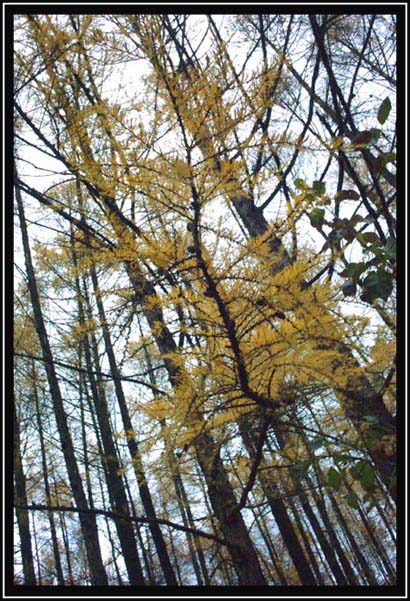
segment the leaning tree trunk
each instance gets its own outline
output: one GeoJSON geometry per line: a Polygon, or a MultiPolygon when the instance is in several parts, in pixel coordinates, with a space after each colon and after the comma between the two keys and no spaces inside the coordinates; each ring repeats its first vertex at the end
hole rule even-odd
{"type": "MultiPolygon", "coordinates": [[[[52,500],[49,481],[49,473],[48,469],[45,445],[43,427],[41,416],[36,379],[36,373],[34,363],[32,360],[33,390],[35,403],[37,424],[40,443],[40,447],[44,486],[47,505],[52,505],[52,500]]],[[[52,541],[53,551],[57,576],[57,581],[59,585],[65,585],[59,548],[55,523],[53,512],[49,510],[48,516],[52,541]]]]}
{"type": "Polygon", "coordinates": [[[120,378],[119,370],[117,364],[104,310],[95,267],[91,267],[91,278],[93,285],[105,346],[108,357],[110,368],[114,381],[114,385],[125,432],[127,432],[127,443],[131,456],[142,502],[147,516],[151,520],[149,526],[158,555],[165,579],[168,586],[176,586],[178,583],[171,563],[166,545],[159,525],[156,521],[156,513],[143,466],[142,459],[137,443],[133,434],[133,428],[128,408],[120,378]]]}
{"type": "MultiPolygon", "coordinates": [[[[314,492],[313,486],[311,483],[312,493],[324,525],[325,529],[321,527],[318,519],[305,492],[300,492],[298,496],[306,516],[310,523],[323,551],[327,561],[336,579],[338,585],[343,586],[356,584],[356,579],[353,571],[348,563],[337,539],[332,526],[327,516],[324,505],[314,492]],[[337,557],[338,555],[344,571],[344,573],[338,561],[337,557]],[[328,536],[324,535],[326,531],[328,536]]],[[[285,447],[286,441],[280,432],[276,432],[275,434],[280,450],[285,447]]],[[[295,478],[291,476],[297,490],[298,484],[295,478]]]]}
{"type": "Polygon", "coordinates": [[[28,511],[25,509],[28,505],[27,501],[26,482],[21,455],[20,432],[19,421],[17,417],[16,407],[14,405],[14,465],[15,487],[14,492],[17,520],[21,546],[21,552],[23,567],[24,584],[29,585],[37,585],[34,567],[34,561],[31,544],[31,537],[28,511]]]}
{"type": "Polygon", "coordinates": [[[19,188],[16,186],[16,195],[26,269],[29,289],[33,311],[35,327],[39,338],[54,410],[61,446],[72,491],[79,513],[79,518],[84,539],[91,580],[93,585],[107,585],[108,581],[102,559],[98,535],[98,530],[95,515],[90,513],[84,490],[64,407],[63,400],[54,364],[53,357],[43,317],[31,253],[23,204],[19,188]]]}
{"type": "MultiPolygon", "coordinates": [[[[99,427],[104,454],[102,458],[103,462],[110,502],[114,511],[118,514],[124,516],[124,519],[116,518],[115,523],[129,579],[131,585],[144,585],[144,577],[138,554],[134,530],[132,524],[124,485],[121,475],[121,466],[114,443],[114,439],[109,420],[109,410],[103,387],[99,387],[94,375],[93,362],[88,335],[84,334],[82,342],[95,412],[99,427]]],[[[85,328],[86,320],[78,274],[75,279],[76,285],[80,327],[85,328]]],[[[72,251],[75,268],[77,265],[77,257],[73,244],[72,251]]],[[[95,370],[101,383],[99,363],[95,363],[95,370]]],[[[98,362],[98,355],[95,355],[95,361],[98,362]]]]}
{"type": "MultiPolygon", "coordinates": [[[[168,31],[174,43],[181,67],[178,72],[171,73],[164,68],[160,58],[167,55],[166,47],[161,47],[162,53],[157,50],[153,36],[142,28],[137,17],[131,17],[131,25],[138,37],[141,46],[170,96],[177,118],[191,134],[202,154],[216,176],[221,175],[221,165],[214,144],[218,132],[212,132],[208,124],[209,120],[199,99],[193,93],[189,99],[184,94],[184,86],[195,85],[195,81],[200,75],[198,63],[183,45],[177,42],[176,31],[168,31]],[[173,94],[173,87],[179,87],[181,92],[180,99],[173,94]],[[193,114],[197,114],[195,119],[190,118],[184,119],[184,114],[193,114]]],[[[396,465],[396,456],[394,450],[367,442],[368,423],[365,418],[368,415],[376,416],[381,435],[394,435],[396,427],[395,420],[384,404],[382,395],[376,391],[347,345],[341,343],[338,349],[342,356],[341,361],[347,361],[358,374],[350,378],[343,389],[335,389],[336,395],[346,415],[352,422],[362,439],[382,482],[396,501],[396,487],[393,476],[396,465]]],[[[235,210],[250,237],[267,236],[266,241],[271,251],[271,272],[277,273],[290,264],[291,259],[281,239],[270,226],[261,209],[255,205],[252,194],[245,189],[238,176],[234,172],[226,188],[226,197],[235,210]]],[[[200,94],[206,88],[202,84],[200,94]]],[[[238,162],[238,174],[242,167],[238,162]]]]}
{"type": "MultiPolygon", "coordinates": [[[[261,470],[259,473],[259,480],[263,491],[267,499],[285,545],[297,571],[301,582],[304,586],[317,584],[315,577],[305,555],[283,502],[280,498],[279,491],[273,482],[269,482],[261,470]]],[[[252,428],[250,428],[248,419],[244,418],[239,420],[238,424],[242,439],[251,459],[255,459],[256,449],[252,428]]]]}
{"type": "MultiPolygon", "coordinates": [[[[240,513],[232,517],[231,510],[236,504],[235,496],[216,444],[209,435],[203,432],[196,437],[194,445],[196,456],[206,479],[208,492],[214,512],[219,520],[224,537],[229,543],[229,549],[240,583],[246,585],[267,585],[256,552],[246,526],[240,513]],[[213,463],[209,461],[210,454],[214,459],[213,463]]],[[[152,335],[160,352],[172,386],[177,387],[182,375],[181,369],[172,361],[172,355],[176,353],[177,347],[172,335],[165,323],[162,312],[157,303],[149,302],[157,296],[155,288],[146,278],[138,263],[138,248],[127,235],[129,259],[124,259],[124,266],[133,288],[135,301],[141,304],[143,314],[151,330],[152,335]]],[[[104,339],[125,430],[132,431],[132,427],[109,334],[95,271],[91,272],[104,339]]],[[[141,485],[140,490],[145,510],[155,515],[145,478],[141,480],[142,464],[137,444],[133,436],[128,436],[127,441],[141,485]]],[[[119,243],[127,233],[129,225],[124,225],[122,215],[114,200],[103,195],[100,199],[104,202],[119,243]]],[[[81,221],[85,224],[83,208],[81,221]]],[[[158,525],[154,523],[154,527],[160,532],[158,525]]]]}
{"type": "MultiPolygon", "coordinates": [[[[160,419],[161,433],[164,440],[167,461],[177,498],[178,507],[185,527],[195,528],[193,517],[184,485],[179,468],[178,459],[170,442],[166,430],[166,423],[165,419],[160,419]]],[[[197,579],[198,586],[209,585],[209,576],[203,551],[200,542],[197,537],[193,537],[191,533],[187,532],[187,541],[195,574],[197,579]]],[[[154,391],[157,386],[151,359],[145,343],[143,347],[150,383],[154,391]]],[[[139,322],[139,328],[142,335],[141,325],[139,322]]]]}

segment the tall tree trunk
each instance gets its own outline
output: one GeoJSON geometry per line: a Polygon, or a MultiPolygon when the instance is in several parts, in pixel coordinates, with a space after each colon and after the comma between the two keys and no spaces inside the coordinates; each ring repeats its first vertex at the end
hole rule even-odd
{"type": "MultiPolygon", "coordinates": [[[[160,57],[167,54],[165,47],[161,47],[162,54],[155,45],[162,42],[153,38],[152,33],[142,27],[137,17],[131,17],[131,24],[147,57],[151,62],[155,71],[163,83],[171,99],[178,120],[193,137],[204,158],[211,166],[217,177],[221,172],[221,166],[213,141],[217,132],[211,132],[204,110],[194,97],[188,101],[181,89],[181,98],[174,96],[173,89],[182,78],[188,86],[200,75],[196,70],[198,63],[195,57],[190,55],[190,51],[177,41],[177,34],[167,22],[168,32],[172,39],[182,68],[180,73],[170,73],[164,69],[160,57]],[[184,119],[184,115],[187,111],[189,101],[197,107],[198,119],[184,119]],[[201,127],[197,126],[200,120],[201,127]]],[[[395,435],[396,427],[395,420],[386,408],[381,394],[376,391],[347,345],[341,343],[338,349],[344,360],[350,364],[358,374],[350,377],[344,388],[334,390],[343,409],[361,436],[363,441],[384,485],[394,499],[396,499],[396,486],[392,478],[396,465],[396,453],[381,445],[367,444],[366,434],[368,427],[365,417],[369,415],[378,417],[378,427],[383,435],[395,435]]],[[[281,239],[270,226],[261,209],[255,205],[252,194],[245,189],[239,177],[233,174],[225,191],[228,200],[234,207],[250,238],[268,236],[267,241],[271,250],[271,272],[277,273],[290,264],[291,259],[281,239]]],[[[238,174],[242,171],[238,161],[238,174]]],[[[257,124],[262,128],[262,122],[257,124]]],[[[312,23],[315,18],[311,16],[312,23]]]]}
{"type": "MultiPolygon", "coordinates": [[[[94,262],[92,262],[90,273],[94,291],[105,347],[109,362],[124,429],[127,434],[127,442],[135,473],[143,506],[147,516],[152,520],[149,525],[166,583],[171,586],[177,585],[177,581],[160,527],[156,521],[156,513],[146,478],[139,449],[133,433],[133,428],[121,382],[119,370],[117,365],[106,318],[94,262]]],[[[82,224],[86,227],[86,220],[80,183],[77,178],[77,191],[82,224]]],[[[86,232],[86,240],[89,244],[89,236],[86,232]]],[[[107,213],[112,212],[107,206],[107,213]]]]}
{"type": "MultiPolygon", "coordinates": [[[[49,477],[46,453],[43,428],[39,403],[37,385],[37,379],[34,362],[32,361],[33,394],[35,402],[37,424],[40,443],[41,461],[46,501],[48,506],[52,506],[52,501],[49,481],[49,477]]],[[[60,552],[58,544],[56,529],[53,512],[49,510],[48,516],[52,541],[53,551],[57,577],[57,581],[59,585],[65,585],[64,578],[61,562],[60,552]]]]}
{"type": "Polygon", "coordinates": [[[358,562],[369,585],[377,585],[378,583],[374,573],[360,549],[350,528],[332,492],[330,490],[328,493],[334,511],[342,527],[346,537],[350,544],[352,550],[357,559],[358,562]]]}
{"type": "Polygon", "coordinates": [[[36,528],[35,512],[32,512],[32,523],[31,527],[32,533],[32,539],[34,543],[34,547],[35,555],[37,570],[37,585],[41,586],[43,583],[43,576],[41,563],[40,558],[38,540],[36,528]]]}
{"type": "MultiPolygon", "coordinates": [[[[165,430],[166,426],[166,420],[160,420],[162,437],[164,441],[168,467],[172,475],[172,479],[176,493],[178,506],[185,527],[195,528],[193,518],[188,499],[180,472],[179,468],[178,459],[170,442],[167,434],[165,430]]],[[[209,577],[205,559],[201,544],[197,537],[193,537],[191,533],[187,532],[187,541],[190,551],[198,586],[209,585],[209,577]]],[[[145,343],[143,349],[148,370],[149,380],[155,391],[157,385],[151,360],[145,343]]],[[[142,336],[142,330],[140,322],[139,327],[142,336]]]]}
{"type": "Polygon", "coordinates": [[[278,577],[279,582],[283,587],[288,585],[282,566],[275,549],[272,543],[271,537],[268,532],[264,520],[263,516],[257,515],[256,510],[253,510],[256,524],[263,539],[269,554],[270,559],[278,577]]]}
{"type": "MultiPolygon", "coordinates": [[[[90,508],[94,509],[93,490],[91,480],[91,463],[89,459],[89,454],[87,436],[87,431],[85,413],[84,396],[87,401],[89,410],[91,407],[88,391],[85,382],[84,374],[80,372],[78,380],[78,392],[80,411],[81,437],[83,459],[85,480],[85,487],[90,508]]],[[[81,351],[79,348],[79,365],[82,365],[81,355],[81,351]]],[[[97,437],[97,445],[99,442],[98,435],[97,437]]],[[[94,418],[93,420],[93,425],[95,425],[94,418]]]]}
{"type": "MultiPolygon", "coordinates": [[[[197,537],[194,537],[187,531],[187,540],[197,581],[198,586],[209,585],[208,571],[206,565],[205,557],[200,542],[197,537]]],[[[191,528],[195,528],[195,524],[182,478],[178,470],[175,468],[178,464],[175,460],[174,464],[169,466],[170,469],[174,469],[173,476],[173,481],[177,497],[178,505],[182,518],[184,526],[191,528]]],[[[174,456],[176,458],[172,452],[171,457],[174,456]]]]}
{"type": "MultiPolygon", "coordinates": [[[[115,512],[124,516],[124,519],[114,519],[129,579],[131,585],[142,585],[144,581],[143,573],[138,554],[133,526],[130,520],[130,514],[124,484],[120,474],[121,466],[114,443],[114,439],[109,420],[109,412],[104,390],[101,381],[100,366],[98,360],[98,355],[94,353],[94,363],[93,361],[88,337],[86,333],[81,341],[84,352],[91,392],[103,447],[103,461],[110,502],[115,512]],[[96,371],[100,386],[95,380],[94,371],[96,371]]],[[[77,274],[75,279],[76,285],[79,320],[80,325],[84,328],[86,321],[79,278],[77,274]]],[[[77,264],[77,259],[74,246],[72,244],[72,251],[75,268],[77,264]]]]}
{"type": "MultiPolygon", "coordinates": [[[[136,524],[136,529],[137,537],[141,550],[143,558],[145,568],[148,578],[150,586],[157,584],[152,568],[152,557],[148,552],[141,533],[141,529],[136,521],[137,516],[129,484],[127,475],[124,473],[124,481],[131,509],[131,514],[136,524]]],[[[118,451],[118,444],[116,443],[117,453],[118,451]]]]}
{"type": "Polygon", "coordinates": [[[16,511],[17,520],[20,539],[24,581],[26,585],[37,585],[34,567],[34,561],[31,544],[31,539],[29,517],[28,510],[21,507],[27,507],[26,478],[24,472],[21,454],[20,433],[19,421],[17,415],[16,407],[14,407],[13,415],[14,419],[14,474],[15,478],[14,499],[17,506],[16,511]]]}
{"type": "MultiPolygon", "coordinates": [[[[98,455],[101,460],[106,482],[108,477],[100,431],[98,427],[95,411],[87,387],[85,387],[85,396],[92,423],[97,445],[98,455]]],[[[105,522],[108,535],[108,539],[110,544],[112,559],[117,580],[119,585],[125,584],[121,575],[117,560],[119,555],[118,546],[114,540],[111,530],[112,524],[109,518],[105,515],[105,522]]],[[[109,510],[110,508],[106,504],[105,492],[102,479],[98,478],[98,482],[101,496],[103,510],[109,510]]],[[[84,411],[85,410],[83,402],[81,406],[82,414],[82,428],[85,428],[86,423],[84,411]]],[[[94,507],[91,486],[88,493],[90,507],[94,507]]],[[[84,462],[87,462],[87,448],[84,442],[83,444],[84,450],[84,462]]],[[[83,374],[80,374],[80,390],[83,374]]],[[[83,438],[85,441],[85,433],[83,433],[83,438]]]]}
{"type": "MultiPolygon", "coordinates": [[[[384,548],[383,544],[379,541],[375,535],[375,529],[368,516],[364,512],[359,501],[357,511],[367,534],[369,542],[373,547],[377,556],[383,565],[383,568],[388,576],[389,580],[393,583],[396,578],[396,574],[392,564],[384,548]]],[[[352,494],[354,494],[349,484],[347,483],[347,490],[352,494]]]]}
{"type": "Polygon", "coordinates": [[[167,585],[174,586],[178,584],[169,556],[168,551],[160,528],[156,520],[156,514],[154,506],[145,473],[140,452],[137,443],[133,434],[133,428],[121,382],[120,375],[115,356],[108,327],[98,282],[97,274],[94,265],[90,271],[91,278],[95,295],[106,351],[108,357],[110,368],[114,381],[114,385],[122,419],[124,429],[127,434],[127,443],[131,455],[142,503],[144,507],[147,517],[153,520],[149,525],[150,529],[167,585]]]}
{"type": "MultiPolygon", "coordinates": [[[[320,516],[327,532],[329,536],[330,543],[334,549],[338,557],[346,578],[347,584],[352,585],[357,585],[357,577],[340,543],[335,530],[328,514],[324,500],[314,490],[313,484],[309,478],[305,479],[312,489],[312,496],[319,511],[320,516]]],[[[302,497],[305,497],[304,492],[302,497]]]]}
{"type": "Polygon", "coordinates": [[[78,467],[72,440],[68,425],[62,397],[54,365],[53,358],[43,317],[32,259],[23,204],[19,188],[16,186],[16,195],[26,269],[35,325],[40,343],[52,400],[58,431],[65,460],[66,467],[73,495],[78,509],[80,509],[79,518],[86,548],[87,557],[89,564],[91,580],[93,585],[107,585],[107,578],[102,559],[97,526],[95,515],[88,513],[88,504],[85,496],[80,473],[78,467]]]}
{"type": "MultiPolygon", "coordinates": [[[[112,529],[112,523],[110,519],[105,515],[105,521],[111,552],[112,562],[114,565],[114,569],[118,584],[119,586],[123,585],[128,583],[123,580],[118,563],[118,557],[120,554],[118,549],[118,545],[114,539],[111,529],[112,529]]],[[[101,494],[102,504],[103,511],[109,510],[109,507],[107,507],[102,479],[99,479],[99,486],[101,494]]],[[[121,547],[121,555],[123,555],[123,551],[121,547]]]]}
{"type": "MultiPolygon", "coordinates": [[[[334,547],[331,541],[331,531],[329,531],[324,520],[325,530],[328,536],[326,536],[312,507],[310,501],[304,492],[300,492],[299,497],[302,507],[309,522],[323,551],[330,568],[335,578],[338,585],[343,586],[348,584],[346,577],[341,568],[337,559],[334,547]]],[[[280,449],[284,449],[286,442],[281,432],[276,431],[275,436],[280,449]]],[[[298,485],[297,480],[291,475],[297,491],[298,485]]],[[[321,511],[323,512],[323,507],[319,506],[319,513],[323,519],[321,511]]],[[[349,583],[353,584],[354,582],[349,583]]]]}
{"type": "MultiPolygon", "coordinates": [[[[74,585],[74,580],[72,568],[70,548],[68,536],[65,519],[65,512],[60,512],[59,516],[59,520],[60,528],[62,536],[65,558],[67,567],[66,585],[74,585]]],[[[58,498],[58,487],[54,475],[54,471],[50,471],[50,477],[51,477],[54,494],[55,497],[58,498]]]]}
{"type": "MultiPolygon", "coordinates": [[[[307,560],[301,545],[298,539],[284,504],[280,497],[279,491],[274,482],[270,481],[264,476],[264,472],[260,471],[259,478],[261,485],[281,534],[282,538],[295,566],[296,570],[303,585],[316,585],[316,579],[307,560]]],[[[255,441],[253,437],[253,428],[251,427],[248,419],[244,418],[238,422],[238,424],[242,439],[251,458],[254,459],[256,451],[255,441]]]]}
{"type": "Polygon", "coordinates": [[[286,500],[289,505],[289,508],[293,515],[294,520],[300,534],[302,540],[313,571],[319,585],[324,585],[324,583],[313,547],[311,540],[308,539],[304,525],[302,519],[301,513],[292,498],[286,500]]]}
{"type": "Polygon", "coordinates": [[[257,555],[246,526],[240,513],[232,514],[232,509],[236,506],[237,502],[220,455],[219,447],[205,431],[198,436],[194,445],[196,457],[207,482],[207,489],[212,508],[220,524],[225,539],[230,542],[229,549],[238,578],[239,585],[268,585],[262,572],[257,555]]]}

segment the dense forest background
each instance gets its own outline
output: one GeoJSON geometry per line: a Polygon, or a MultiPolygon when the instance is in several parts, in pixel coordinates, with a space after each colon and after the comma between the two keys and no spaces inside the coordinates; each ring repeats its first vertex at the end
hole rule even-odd
{"type": "Polygon", "coordinates": [[[301,586],[392,585],[396,584],[396,457],[395,453],[396,385],[396,16],[392,14],[100,15],[18,14],[14,21],[14,213],[15,217],[14,372],[14,583],[28,585],[301,586]]]}

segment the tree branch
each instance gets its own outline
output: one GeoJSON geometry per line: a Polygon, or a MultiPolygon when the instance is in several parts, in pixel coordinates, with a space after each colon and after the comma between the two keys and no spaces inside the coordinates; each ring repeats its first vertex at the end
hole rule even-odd
{"type": "Polygon", "coordinates": [[[232,544],[217,536],[203,531],[178,524],[166,519],[158,518],[157,519],[137,516],[133,517],[110,511],[94,508],[83,509],[72,506],[48,505],[32,503],[28,505],[23,505],[17,504],[13,506],[17,509],[40,511],[54,511],[82,513],[98,515],[102,515],[115,520],[122,520],[131,521],[140,524],[156,523],[168,526],[172,528],[214,541],[225,546],[233,546],[232,544]]]}

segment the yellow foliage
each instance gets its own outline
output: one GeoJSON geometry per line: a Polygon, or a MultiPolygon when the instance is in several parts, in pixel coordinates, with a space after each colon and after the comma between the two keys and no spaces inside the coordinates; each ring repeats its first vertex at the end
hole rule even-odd
{"type": "Polygon", "coordinates": [[[148,403],[144,404],[144,412],[151,417],[155,418],[159,420],[165,419],[171,416],[173,412],[173,409],[171,404],[167,398],[157,397],[148,403]]]}

